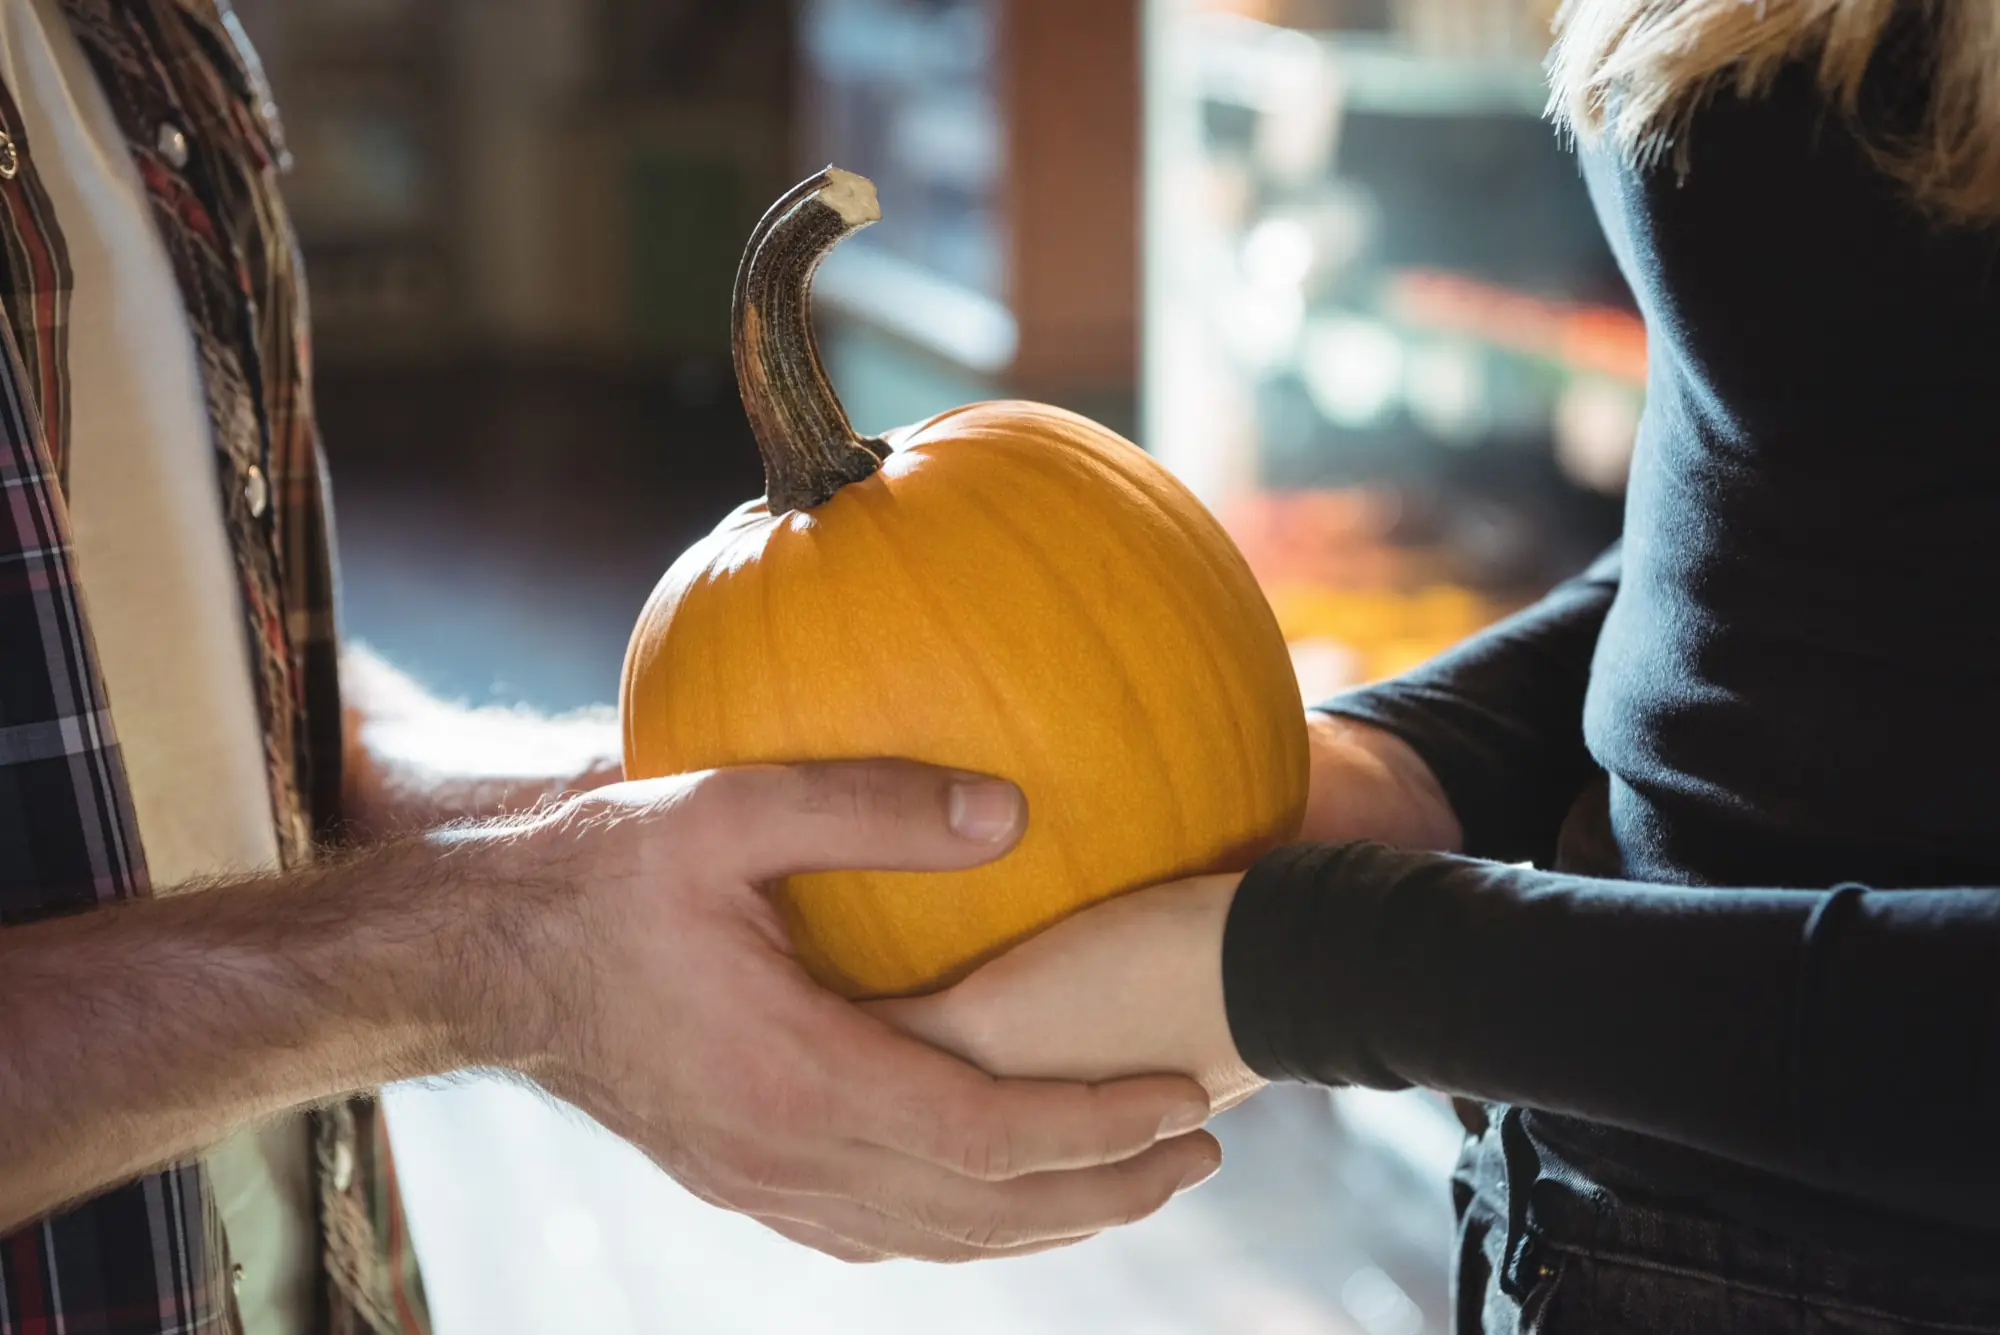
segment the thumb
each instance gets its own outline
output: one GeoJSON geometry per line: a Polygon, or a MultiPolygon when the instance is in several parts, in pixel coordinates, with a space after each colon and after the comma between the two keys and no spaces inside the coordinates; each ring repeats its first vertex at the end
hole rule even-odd
{"type": "Polygon", "coordinates": [[[902,761],[882,760],[720,770],[704,777],[690,797],[691,813],[706,832],[722,839],[735,870],[755,882],[797,873],[830,870],[950,870],[984,864],[1008,852],[1018,841],[1027,824],[1026,802],[1018,789],[1006,781],[902,761]]]}

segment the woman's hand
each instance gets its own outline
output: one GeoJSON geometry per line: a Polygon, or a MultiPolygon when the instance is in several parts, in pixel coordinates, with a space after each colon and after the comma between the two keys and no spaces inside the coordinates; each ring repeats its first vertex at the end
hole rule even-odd
{"type": "Polygon", "coordinates": [[[1264,1084],[1243,1062],[1230,1035],[1222,986],[1222,930],[1241,874],[1197,877],[1125,895],[1078,913],[985,965],[956,986],[932,996],[872,1003],[871,1010],[906,1032],[971,1061],[995,1076],[1100,1081],[1140,1074],[1190,1074],[1205,1086],[1217,1110],[1241,1101],[1264,1084]]]}
{"type": "MultiPolygon", "coordinates": [[[[1222,990],[1221,953],[1224,926],[1241,874],[1196,877],[1133,893],[1083,911],[983,966],[955,987],[931,996],[874,1003],[872,1009],[889,1022],[998,1076],[1096,1081],[1143,1073],[1182,1073],[1200,1080],[1219,1109],[1240,1101],[1264,1083],[1245,1066],[1230,1035],[1222,990]]],[[[1460,842],[1460,828],[1434,775],[1411,747],[1382,729],[1317,712],[1308,715],[1311,756],[1310,795],[1301,838],[1315,842],[1370,840],[1408,848],[1455,852],[1460,842]]]]}
{"type": "Polygon", "coordinates": [[[1405,849],[1439,852],[1460,852],[1462,831],[1438,780],[1413,748],[1389,732],[1366,724],[1319,712],[1308,712],[1310,771],[1308,806],[1300,837],[1304,842],[1339,843],[1369,840],[1405,849]]]}

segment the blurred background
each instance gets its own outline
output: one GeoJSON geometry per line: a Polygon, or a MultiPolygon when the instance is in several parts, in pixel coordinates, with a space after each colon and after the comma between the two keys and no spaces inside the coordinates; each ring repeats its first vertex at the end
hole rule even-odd
{"type": "MultiPolygon", "coordinates": [[[[320,406],[340,510],[346,627],[449,696],[558,709],[612,700],[626,637],[643,597],[674,556],[762,482],[728,368],[728,296],[742,241],[766,203],[828,160],[876,180],[886,218],[830,260],[817,287],[827,359],[859,428],[873,432],[978,398],[1019,394],[1073,406],[1129,434],[1178,472],[1226,522],[1277,608],[1308,698],[1400,670],[1534,597],[1613,538],[1644,377],[1644,338],[1570,161],[1541,116],[1548,4],[1521,0],[234,0],[275,85],[294,162],[288,187],[313,287],[320,406]]],[[[512,1085],[469,1082],[393,1092],[391,1117],[441,1335],[525,1332],[1090,1332],[1409,1335],[1443,1331],[1455,1120],[1428,1096],[1272,1090],[1222,1119],[1226,1171],[1146,1224],[1052,1256],[967,1269],[843,1268],[698,1204],[585,1119],[512,1085]]]]}

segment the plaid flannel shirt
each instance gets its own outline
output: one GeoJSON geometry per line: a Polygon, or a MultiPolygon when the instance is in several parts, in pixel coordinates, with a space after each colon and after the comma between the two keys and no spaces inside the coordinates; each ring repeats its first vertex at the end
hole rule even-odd
{"type": "MultiPolygon", "coordinates": [[[[62,0],[62,8],[102,84],[135,160],[183,298],[197,352],[261,716],[274,824],[284,865],[303,865],[338,826],[340,735],[330,518],[311,394],[307,311],[299,258],[276,183],[286,161],[282,131],[258,62],[225,0],[62,0]]],[[[150,882],[73,566],[64,492],[69,406],[67,315],[72,284],[68,255],[10,92],[0,88],[0,742],[0,928],[149,893],[150,882]]],[[[204,1170],[193,1162],[148,1176],[0,1239],[0,1335],[187,1335],[238,1328],[226,1242],[204,1170]]],[[[362,1098],[311,1114],[323,1263],[319,1325],[330,1335],[405,1335],[428,1327],[377,1105],[362,1098]]]]}

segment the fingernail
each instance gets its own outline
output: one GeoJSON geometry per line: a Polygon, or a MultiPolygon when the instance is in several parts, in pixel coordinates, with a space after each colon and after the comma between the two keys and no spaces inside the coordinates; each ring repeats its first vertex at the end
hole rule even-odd
{"type": "Polygon", "coordinates": [[[960,837],[975,842],[990,843],[999,842],[1013,833],[1019,821],[1022,803],[1019,791],[1010,783],[991,780],[955,781],[950,790],[948,802],[948,820],[951,830],[960,837]]]}
{"type": "Polygon", "coordinates": [[[1207,1103],[1187,1103],[1169,1112],[1160,1122],[1156,1139],[1169,1139],[1190,1133],[1204,1125],[1211,1115],[1211,1109],[1207,1103]]]}
{"type": "Polygon", "coordinates": [[[1174,1194],[1178,1195],[1194,1189],[1214,1176],[1221,1166],[1220,1160],[1203,1162],[1191,1168],[1178,1185],[1174,1194]]]}

